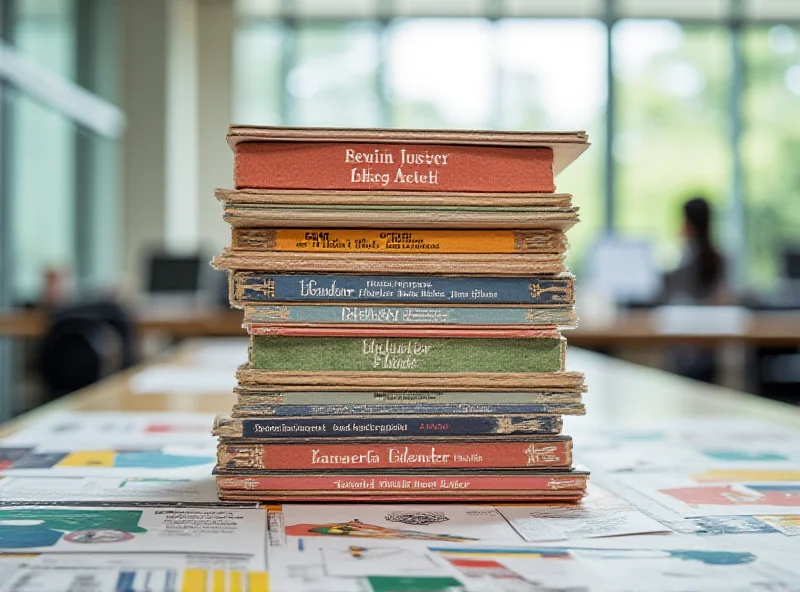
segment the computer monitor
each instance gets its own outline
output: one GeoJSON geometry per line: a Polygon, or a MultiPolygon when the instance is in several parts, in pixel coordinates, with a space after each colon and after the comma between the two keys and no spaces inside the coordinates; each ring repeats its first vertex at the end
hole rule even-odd
{"type": "Polygon", "coordinates": [[[662,275],[655,262],[651,246],[648,241],[615,237],[602,237],[590,248],[584,263],[582,282],[593,290],[601,292],[614,301],[621,304],[654,304],[662,289],[662,275]]]}
{"type": "Polygon", "coordinates": [[[159,252],[150,254],[147,260],[145,290],[147,304],[155,306],[179,306],[205,304],[209,297],[209,261],[207,257],[197,254],[178,255],[159,252]]]}
{"type": "Polygon", "coordinates": [[[150,257],[147,290],[151,294],[195,293],[201,289],[201,266],[208,263],[202,261],[198,255],[184,256],[178,256],[162,254],[157,254],[150,257]]]}

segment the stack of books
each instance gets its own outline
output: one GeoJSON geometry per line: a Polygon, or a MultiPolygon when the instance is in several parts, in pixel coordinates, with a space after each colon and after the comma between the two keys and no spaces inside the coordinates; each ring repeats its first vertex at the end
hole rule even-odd
{"type": "Polygon", "coordinates": [[[561,434],[562,415],[583,415],[584,375],[564,370],[566,343],[559,330],[575,326],[574,279],[565,269],[566,231],[579,221],[569,195],[555,193],[554,176],[589,146],[585,133],[543,133],[281,128],[232,126],[227,138],[235,154],[235,190],[217,190],[233,241],[213,263],[228,272],[231,305],[244,309],[244,322],[250,336],[249,363],[238,370],[238,400],[229,417],[218,418],[214,430],[220,441],[216,474],[222,500],[374,501],[576,501],[585,494],[587,473],[572,469],[571,438],[561,434]]]}

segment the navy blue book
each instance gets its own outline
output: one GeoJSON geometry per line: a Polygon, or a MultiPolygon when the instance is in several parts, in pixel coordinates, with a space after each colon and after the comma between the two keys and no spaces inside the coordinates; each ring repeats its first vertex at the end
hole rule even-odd
{"type": "Polygon", "coordinates": [[[446,415],[416,416],[381,416],[315,417],[278,417],[254,419],[217,418],[213,434],[219,437],[260,439],[269,438],[345,438],[403,436],[426,437],[487,435],[496,434],[558,434],[562,426],[562,417],[557,415],[446,415]]]}
{"type": "Polygon", "coordinates": [[[317,275],[276,274],[254,271],[235,271],[230,274],[230,301],[240,304],[266,302],[336,302],[424,304],[443,303],[466,305],[514,304],[518,305],[561,306],[572,304],[574,299],[574,278],[569,275],[546,277],[488,277],[400,276],[358,276],[335,274],[317,275]]]}
{"type": "Polygon", "coordinates": [[[539,414],[583,415],[585,411],[584,405],[580,403],[552,404],[544,403],[506,404],[442,403],[359,404],[341,403],[343,404],[277,405],[234,405],[233,412],[235,417],[285,417],[308,416],[375,415],[434,415],[479,414],[532,415],[539,414]]]}

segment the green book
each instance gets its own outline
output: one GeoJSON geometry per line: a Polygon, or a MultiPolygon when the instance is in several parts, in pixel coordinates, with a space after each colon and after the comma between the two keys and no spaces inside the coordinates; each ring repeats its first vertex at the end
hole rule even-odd
{"type": "Polygon", "coordinates": [[[251,340],[250,369],[295,372],[353,372],[436,373],[534,373],[557,372],[563,369],[565,342],[562,338],[498,338],[328,337],[253,336],[251,340]]]}

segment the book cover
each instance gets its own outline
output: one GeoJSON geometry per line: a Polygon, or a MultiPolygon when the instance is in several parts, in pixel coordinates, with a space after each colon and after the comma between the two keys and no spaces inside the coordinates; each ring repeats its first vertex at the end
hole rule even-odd
{"type": "Polygon", "coordinates": [[[213,264],[217,269],[234,270],[252,270],[274,272],[313,273],[342,273],[367,274],[379,269],[385,274],[397,275],[418,274],[458,274],[478,276],[554,275],[565,271],[564,254],[515,254],[507,255],[485,254],[459,254],[419,255],[412,257],[400,257],[390,253],[294,253],[239,251],[225,248],[220,256],[214,258],[213,264]]]}
{"type": "Polygon", "coordinates": [[[250,368],[259,370],[306,373],[319,372],[354,372],[481,373],[545,373],[563,370],[565,341],[559,338],[515,338],[493,339],[486,338],[340,337],[255,336],[250,340],[250,368]]]}
{"type": "Polygon", "coordinates": [[[481,230],[353,229],[326,228],[322,229],[302,228],[233,228],[231,246],[234,250],[323,253],[367,253],[384,252],[397,255],[444,254],[466,254],[563,253],[566,248],[566,239],[563,232],[556,230],[481,230]]]}
{"type": "Polygon", "coordinates": [[[434,416],[417,415],[413,416],[393,416],[305,417],[253,418],[219,418],[214,422],[214,435],[227,438],[294,438],[303,437],[330,438],[403,436],[407,437],[458,436],[501,434],[558,434],[562,426],[562,417],[555,415],[500,416],[470,415],[434,416]]]}
{"type": "Polygon", "coordinates": [[[329,416],[352,415],[410,415],[421,414],[425,415],[484,414],[519,415],[544,414],[577,415],[585,414],[584,404],[576,403],[557,404],[551,403],[500,404],[454,403],[412,403],[376,404],[318,403],[303,405],[279,405],[261,404],[251,405],[235,404],[232,409],[232,417],[243,418],[281,416],[315,416],[322,415],[329,416]]]}
{"type": "Polygon", "coordinates": [[[563,436],[529,437],[503,441],[472,438],[468,441],[451,441],[422,443],[410,441],[355,443],[308,442],[275,444],[239,443],[220,443],[218,450],[218,467],[228,470],[249,469],[303,471],[324,470],[359,470],[420,468],[494,469],[569,468],[572,462],[572,440],[563,436]]]}
{"type": "Polygon", "coordinates": [[[443,391],[439,390],[423,391],[289,391],[263,390],[258,388],[238,387],[235,391],[239,405],[249,406],[262,405],[326,405],[331,403],[349,405],[380,405],[433,404],[514,405],[539,404],[569,404],[580,403],[583,390],[579,388],[543,391],[443,391]]]}
{"type": "Polygon", "coordinates": [[[553,153],[552,175],[556,175],[589,147],[588,136],[584,131],[564,132],[473,131],[461,130],[434,130],[355,128],[326,128],[231,125],[227,135],[229,146],[236,152],[240,144],[265,142],[354,143],[371,143],[397,145],[415,144],[420,145],[507,147],[536,148],[549,148],[553,153]]]}
{"type": "Polygon", "coordinates": [[[331,326],[348,325],[373,327],[381,327],[389,325],[428,327],[438,326],[488,327],[505,328],[524,326],[534,326],[568,328],[575,326],[577,320],[574,307],[528,308],[496,307],[443,307],[390,306],[283,305],[248,304],[244,306],[244,326],[251,332],[258,332],[258,327],[290,324],[300,326],[331,326]]]}
{"type": "Polygon", "coordinates": [[[243,142],[234,147],[234,184],[237,189],[245,188],[362,190],[471,191],[526,192],[555,192],[553,169],[553,152],[551,148],[493,147],[472,146],[333,142],[270,142],[243,142]]]}
{"type": "Polygon", "coordinates": [[[499,277],[393,276],[327,274],[323,275],[279,274],[251,271],[235,271],[230,274],[230,300],[236,304],[267,302],[274,303],[293,302],[330,304],[338,302],[366,304],[389,303],[402,303],[410,305],[447,303],[453,305],[501,305],[572,306],[574,302],[574,279],[570,274],[551,277],[499,277]]]}
{"type": "Polygon", "coordinates": [[[371,493],[419,491],[428,492],[479,491],[546,491],[577,490],[586,489],[587,473],[578,471],[483,471],[478,474],[451,470],[445,471],[428,469],[423,471],[375,471],[368,473],[315,473],[297,474],[272,472],[263,475],[253,471],[245,476],[227,476],[224,470],[216,470],[218,487],[226,489],[264,490],[275,491],[360,492],[366,491],[371,493]]]}

